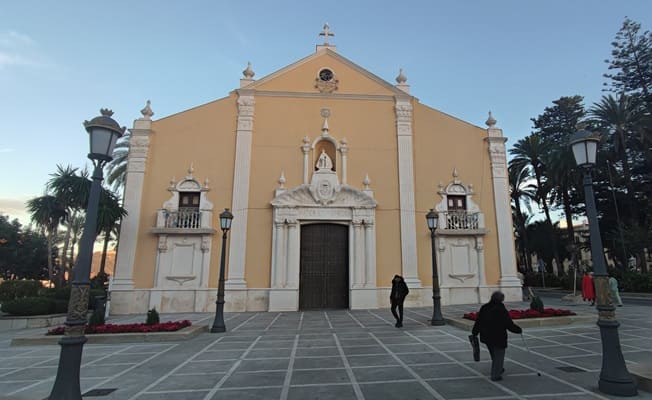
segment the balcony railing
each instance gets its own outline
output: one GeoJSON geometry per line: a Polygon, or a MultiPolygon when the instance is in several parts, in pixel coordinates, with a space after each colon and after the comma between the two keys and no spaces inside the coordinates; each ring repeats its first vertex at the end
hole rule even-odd
{"type": "Polygon", "coordinates": [[[440,229],[457,230],[476,230],[484,228],[484,223],[481,213],[477,212],[457,211],[451,211],[447,212],[440,212],[440,229]]]}
{"type": "Polygon", "coordinates": [[[201,220],[201,211],[194,209],[180,209],[177,211],[166,211],[165,215],[164,226],[166,228],[195,229],[198,229],[202,227],[201,220]]]}

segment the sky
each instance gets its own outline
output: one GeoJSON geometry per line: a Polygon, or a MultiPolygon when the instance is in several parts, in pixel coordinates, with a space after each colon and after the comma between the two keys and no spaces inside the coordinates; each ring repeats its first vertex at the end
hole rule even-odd
{"type": "Polygon", "coordinates": [[[331,42],[337,46],[338,53],[393,84],[400,67],[405,71],[412,93],[420,102],[483,128],[490,109],[511,145],[532,131],[531,120],[561,96],[582,95],[588,107],[602,96],[611,44],[626,15],[641,24],[644,31],[652,29],[652,0],[574,0],[380,1],[317,2],[312,0],[236,1],[59,1],[0,1],[0,171],[0,213],[28,222],[23,202],[44,193],[44,185],[59,164],[83,168],[88,165],[88,136],[81,123],[98,115],[101,107],[111,108],[118,123],[130,128],[148,99],[157,119],[224,97],[239,86],[242,71],[250,60],[257,80],[314,52],[323,24],[327,21],[335,35],[331,42]]]}

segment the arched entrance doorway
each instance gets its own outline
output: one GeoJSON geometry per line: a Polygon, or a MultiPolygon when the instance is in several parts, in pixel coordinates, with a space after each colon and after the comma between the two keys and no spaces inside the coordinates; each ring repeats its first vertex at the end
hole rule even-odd
{"type": "Polygon", "coordinates": [[[349,254],[349,229],[348,225],[318,223],[301,225],[300,244],[300,265],[299,308],[303,310],[308,309],[322,309],[349,308],[349,270],[348,266],[349,254]]]}

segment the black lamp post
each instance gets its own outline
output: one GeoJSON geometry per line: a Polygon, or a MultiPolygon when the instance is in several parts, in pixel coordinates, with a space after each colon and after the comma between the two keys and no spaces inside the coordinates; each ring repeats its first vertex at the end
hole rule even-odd
{"type": "Polygon", "coordinates": [[[591,172],[595,165],[597,148],[600,138],[592,133],[585,130],[580,130],[573,135],[570,142],[577,164],[584,169],[584,176],[583,183],[585,194],[586,213],[588,218],[592,259],[597,300],[597,307],[599,314],[597,325],[600,329],[603,355],[602,360],[602,367],[599,380],[599,390],[607,394],[619,396],[635,396],[637,392],[637,386],[627,369],[620,345],[618,331],[619,322],[615,319],[615,308],[611,300],[608,284],[608,277],[601,240],[593,189],[593,182],[591,172]]]}
{"type": "Polygon", "coordinates": [[[224,319],[224,311],[225,282],[224,278],[225,272],[225,252],[227,233],[230,229],[233,215],[227,207],[220,215],[220,225],[223,232],[222,241],[221,258],[216,305],[216,313],[214,321],[210,331],[212,333],[225,332],[226,330],[224,319]]]}
{"type": "Polygon", "coordinates": [[[438,220],[438,214],[431,208],[426,217],[427,223],[431,233],[432,261],[432,268],[433,312],[433,316],[431,320],[431,326],[438,326],[445,325],[445,320],[444,320],[441,312],[439,280],[438,275],[436,255],[435,236],[435,232],[437,228],[438,220]]]}
{"type": "Polygon", "coordinates": [[[90,152],[87,157],[92,160],[94,167],[90,192],[86,212],[86,217],[82,237],[80,241],[78,258],[74,270],[74,278],[71,284],[71,290],[65,327],[64,337],[60,340],[61,350],[56,379],[49,400],[81,400],[80,380],[80,370],[83,346],[87,340],[84,334],[87,319],[90,285],[90,273],[99,202],[103,177],[102,169],[106,162],[112,160],[113,150],[118,138],[122,137],[126,128],[121,126],[111,118],[113,111],[106,109],[100,109],[101,115],[89,121],[84,121],[84,126],[90,137],[90,152]]]}

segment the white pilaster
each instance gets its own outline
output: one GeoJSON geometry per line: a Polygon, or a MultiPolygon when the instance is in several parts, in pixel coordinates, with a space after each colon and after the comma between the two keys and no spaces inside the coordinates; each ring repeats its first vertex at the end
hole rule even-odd
{"type": "Polygon", "coordinates": [[[120,241],[117,256],[112,289],[116,291],[133,289],[133,272],[138,240],[138,235],[144,178],[151,132],[151,116],[154,116],[148,100],[147,105],[141,112],[144,116],[135,120],[131,133],[130,144],[127,162],[127,168],[124,195],[124,207],[128,213],[122,220],[120,230],[120,241]]]}
{"type": "Polygon", "coordinates": [[[365,272],[364,241],[365,239],[364,234],[363,225],[361,220],[354,219],[352,222],[354,234],[353,235],[354,259],[353,274],[354,272],[352,288],[360,288],[364,286],[365,279],[364,276],[365,272]]]}
{"type": "Polygon", "coordinates": [[[490,113],[487,121],[488,129],[487,142],[491,165],[494,200],[497,224],[497,233],[500,267],[500,278],[499,285],[504,292],[508,300],[518,294],[518,300],[520,300],[520,282],[516,274],[516,263],[512,225],[511,207],[510,203],[505,144],[507,140],[502,134],[502,129],[495,127],[496,122],[490,113]],[[519,289],[517,294],[516,288],[519,289]]]}
{"type": "Polygon", "coordinates": [[[245,265],[247,234],[248,199],[250,178],[252,137],[255,99],[252,91],[240,90],[237,102],[238,108],[238,114],[236,138],[236,147],[232,206],[234,218],[232,224],[229,252],[229,268],[226,286],[230,289],[246,289],[245,272],[245,265]]]}
{"type": "Polygon", "coordinates": [[[275,247],[273,267],[273,274],[272,287],[279,288],[283,287],[284,281],[286,258],[285,256],[286,252],[286,235],[284,222],[275,222],[275,247]]]}
{"type": "Polygon", "coordinates": [[[290,220],[288,223],[287,243],[288,241],[287,254],[287,273],[285,285],[286,288],[297,289],[299,288],[300,260],[300,245],[299,224],[297,220],[290,220]]]}
{"type": "Polygon", "coordinates": [[[402,274],[409,287],[421,287],[421,283],[417,273],[415,209],[414,190],[413,155],[412,130],[412,107],[410,103],[410,98],[401,98],[397,97],[395,105],[397,131],[398,151],[400,218],[402,269],[402,274]]]}
{"type": "Polygon", "coordinates": [[[348,154],[347,156],[348,148],[347,142],[345,138],[343,138],[340,142],[341,164],[341,181],[343,185],[347,185],[347,162],[348,154]]]}
{"type": "Polygon", "coordinates": [[[311,146],[310,145],[310,140],[308,136],[306,136],[303,140],[302,148],[303,156],[303,184],[306,185],[308,184],[309,170],[309,154],[311,146]]]}
{"type": "Polygon", "coordinates": [[[376,257],[375,253],[376,249],[375,242],[375,226],[373,221],[365,221],[364,230],[365,228],[365,258],[366,262],[365,287],[374,288],[376,287],[376,257]]]}

